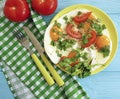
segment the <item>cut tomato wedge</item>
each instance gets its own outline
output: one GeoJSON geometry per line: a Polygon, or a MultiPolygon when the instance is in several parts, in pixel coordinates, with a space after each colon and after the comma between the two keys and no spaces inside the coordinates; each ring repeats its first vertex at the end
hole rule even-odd
{"type": "Polygon", "coordinates": [[[88,47],[93,44],[95,43],[96,39],[96,35],[97,35],[96,31],[92,30],[88,33],[92,35],[90,36],[92,37],[88,38],[88,43],[83,46],[83,48],[88,47]]]}
{"type": "MultiPolygon", "coordinates": [[[[69,56],[62,56],[60,61],[62,61],[67,58],[74,58],[76,55],[77,54],[76,51],[72,51],[67,55],[69,56]]],[[[70,66],[74,67],[75,65],[79,63],[79,61],[77,59],[76,61],[71,63],[70,66]]]]}
{"type": "Polygon", "coordinates": [[[71,58],[75,57],[77,53],[75,51],[71,51],[68,55],[69,56],[63,56],[62,55],[61,60],[64,60],[66,58],[71,58]]]}
{"type": "Polygon", "coordinates": [[[73,67],[80,62],[76,60],[76,61],[70,64],[72,67],[73,67]]]}
{"type": "Polygon", "coordinates": [[[71,58],[75,57],[77,53],[75,52],[77,51],[71,51],[68,55],[68,56],[66,57],[71,58]]]}
{"type": "Polygon", "coordinates": [[[78,39],[79,39],[83,36],[82,35],[79,31],[75,31],[74,29],[74,25],[70,23],[68,25],[67,23],[66,30],[67,34],[72,37],[78,39]]]}
{"type": "Polygon", "coordinates": [[[73,18],[74,22],[79,23],[86,21],[88,19],[92,12],[88,12],[81,15],[78,15],[73,18]]]}

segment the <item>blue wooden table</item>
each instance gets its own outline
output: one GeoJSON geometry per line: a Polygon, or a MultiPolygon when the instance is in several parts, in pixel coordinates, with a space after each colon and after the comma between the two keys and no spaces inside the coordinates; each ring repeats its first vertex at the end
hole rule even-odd
{"type": "MultiPolygon", "coordinates": [[[[120,99],[120,59],[119,61],[120,55],[120,43],[119,41],[118,49],[117,53],[115,57],[109,66],[103,71],[95,75],[82,79],[77,78],[79,79],[78,80],[89,95],[91,99],[120,99]]],[[[120,1],[118,0],[58,0],[58,7],[55,13],[49,16],[43,18],[47,21],[48,24],[50,20],[51,20],[54,15],[64,8],[68,6],[70,6],[76,4],[89,4],[95,6],[99,8],[105,12],[110,16],[114,23],[118,31],[118,35],[120,39],[120,1]]],[[[0,67],[0,99],[14,99],[14,98],[9,88],[6,80],[0,67]]]]}

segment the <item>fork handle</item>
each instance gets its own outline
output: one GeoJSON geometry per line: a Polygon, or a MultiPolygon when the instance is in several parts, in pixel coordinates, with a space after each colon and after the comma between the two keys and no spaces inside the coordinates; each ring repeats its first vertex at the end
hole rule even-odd
{"type": "Polygon", "coordinates": [[[33,60],[42,74],[44,77],[44,78],[50,86],[54,84],[54,81],[45,68],[40,61],[37,56],[33,53],[32,55],[31,53],[31,56],[33,60]]]}

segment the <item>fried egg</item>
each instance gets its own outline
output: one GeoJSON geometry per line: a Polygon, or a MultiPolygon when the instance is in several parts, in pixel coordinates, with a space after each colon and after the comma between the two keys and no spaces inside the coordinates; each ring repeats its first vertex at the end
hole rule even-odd
{"type": "MultiPolygon", "coordinates": [[[[58,48],[51,45],[52,40],[50,36],[50,31],[54,24],[54,22],[51,23],[50,23],[46,30],[44,37],[44,45],[45,51],[49,57],[51,61],[55,64],[58,64],[60,62],[61,56],[66,56],[70,53],[72,49],[76,49],[80,46],[78,42],[78,41],[71,47],[65,50],[66,51],[62,50],[56,49],[58,48]],[[57,50],[59,50],[59,53],[62,55],[60,56],[58,55],[56,51],[57,50]]],[[[91,65],[96,65],[90,70],[93,71],[95,70],[106,63],[109,58],[110,55],[106,57],[103,57],[103,54],[100,53],[97,48],[93,45],[90,47],[83,48],[85,49],[82,51],[88,53],[88,56],[87,56],[90,60],[91,58],[91,65]]],[[[68,18],[68,19],[72,17],[75,17],[76,16],[78,12],[85,13],[90,12],[89,10],[85,9],[75,9],[71,11],[58,18],[56,21],[61,24],[61,28],[63,31],[63,33],[67,31],[65,31],[66,25],[66,21],[65,23],[64,17],[67,16],[68,18]]],[[[111,50],[112,44],[110,39],[109,32],[107,29],[104,29],[102,32],[102,34],[107,36],[109,38],[110,42],[110,52],[111,50]]],[[[93,12],[92,15],[96,18],[97,18],[94,14],[93,12]]],[[[81,61],[85,61],[83,60],[81,59],[81,61]]]]}

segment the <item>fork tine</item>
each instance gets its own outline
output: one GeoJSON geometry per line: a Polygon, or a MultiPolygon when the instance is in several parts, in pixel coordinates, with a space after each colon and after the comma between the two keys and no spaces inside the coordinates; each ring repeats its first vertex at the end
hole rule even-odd
{"type": "Polygon", "coordinates": [[[21,32],[20,32],[15,36],[19,39],[21,39],[25,37],[23,33],[21,32]]]}
{"type": "Polygon", "coordinates": [[[15,28],[13,32],[14,32],[15,37],[20,40],[21,39],[25,37],[25,36],[22,32],[17,29],[19,28],[15,28]]]}

